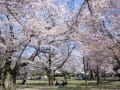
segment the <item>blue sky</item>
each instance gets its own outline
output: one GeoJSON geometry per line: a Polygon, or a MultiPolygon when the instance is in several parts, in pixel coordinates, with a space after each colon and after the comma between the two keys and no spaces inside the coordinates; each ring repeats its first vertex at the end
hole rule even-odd
{"type": "MultiPolygon", "coordinates": [[[[84,0],[74,0],[74,3],[75,5],[78,4],[82,3],[84,0]]],[[[69,8],[72,8],[73,6],[73,1],[72,3],[73,0],[70,0],[70,3],[69,8]]]]}

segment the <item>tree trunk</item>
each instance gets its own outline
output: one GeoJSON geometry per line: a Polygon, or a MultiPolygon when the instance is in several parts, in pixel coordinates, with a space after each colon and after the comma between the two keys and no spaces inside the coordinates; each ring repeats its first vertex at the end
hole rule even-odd
{"type": "Polygon", "coordinates": [[[93,72],[94,71],[90,70],[90,80],[91,80],[95,79],[93,77],[93,72]]]}
{"type": "Polygon", "coordinates": [[[48,77],[49,85],[53,85],[54,83],[54,77],[52,75],[48,75],[48,77]]]}
{"type": "Polygon", "coordinates": [[[53,85],[54,83],[54,76],[51,70],[50,69],[47,73],[48,81],[49,85],[53,85]]]}
{"type": "Polygon", "coordinates": [[[0,69],[0,71],[0,79],[1,81],[1,76],[2,74],[0,69]]]}
{"type": "Polygon", "coordinates": [[[25,79],[22,81],[22,85],[26,85],[27,80],[25,79]]]}
{"type": "Polygon", "coordinates": [[[67,78],[67,74],[64,74],[64,82],[67,82],[68,76],[67,78]]]}
{"type": "Polygon", "coordinates": [[[1,69],[0,71],[0,87],[2,84],[2,76],[1,78],[2,74],[1,69]]]}
{"type": "Polygon", "coordinates": [[[99,86],[100,82],[100,75],[98,75],[97,78],[97,86],[99,86]]]}
{"type": "Polygon", "coordinates": [[[99,86],[100,82],[100,77],[99,66],[97,66],[97,86],[99,86]]]}
{"type": "Polygon", "coordinates": [[[14,73],[11,73],[11,71],[7,70],[3,73],[2,78],[2,82],[3,90],[16,90],[16,73],[12,74],[14,73]]]}
{"type": "Polygon", "coordinates": [[[87,75],[85,71],[85,84],[87,89],[88,84],[87,83],[87,75]]]}
{"type": "Polygon", "coordinates": [[[51,61],[52,63],[51,58],[51,54],[49,54],[49,58],[48,61],[49,65],[47,66],[49,66],[47,70],[47,75],[49,83],[49,85],[53,85],[54,83],[54,73],[51,68],[51,61]]]}
{"type": "Polygon", "coordinates": [[[26,85],[27,79],[27,72],[24,72],[26,73],[22,76],[24,76],[22,81],[22,85],[26,85]]]}
{"type": "Polygon", "coordinates": [[[120,80],[120,74],[119,76],[119,82],[120,80]]]}
{"type": "Polygon", "coordinates": [[[85,66],[83,66],[85,74],[85,82],[86,90],[87,90],[88,85],[87,80],[87,74],[88,66],[88,62],[84,57],[83,55],[83,65],[85,66]]]}

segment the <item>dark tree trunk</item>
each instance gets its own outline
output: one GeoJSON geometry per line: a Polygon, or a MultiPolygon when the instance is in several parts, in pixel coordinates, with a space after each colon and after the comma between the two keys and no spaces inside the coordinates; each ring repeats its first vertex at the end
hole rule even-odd
{"type": "Polygon", "coordinates": [[[0,69],[0,87],[2,84],[2,73],[0,69]]]}
{"type": "Polygon", "coordinates": [[[97,79],[97,86],[99,86],[100,82],[100,76],[98,74],[97,79]]]}
{"type": "Polygon", "coordinates": [[[90,80],[93,80],[94,79],[93,75],[93,71],[91,69],[90,72],[90,80]]]}
{"type": "Polygon", "coordinates": [[[119,82],[120,80],[120,75],[118,76],[119,78],[119,82]]]}
{"type": "Polygon", "coordinates": [[[100,77],[99,66],[97,66],[97,86],[99,86],[100,82],[100,77]]]}
{"type": "Polygon", "coordinates": [[[48,81],[49,85],[53,85],[54,83],[54,76],[51,70],[50,69],[47,73],[48,81]]]}
{"type": "Polygon", "coordinates": [[[16,73],[14,74],[10,72],[12,71],[7,70],[3,73],[2,78],[2,82],[3,90],[16,90],[16,73]]]}
{"type": "Polygon", "coordinates": [[[2,74],[0,69],[0,86],[2,82],[1,81],[2,78],[1,77],[2,74]]]}
{"type": "Polygon", "coordinates": [[[22,85],[25,85],[27,80],[25,78],[22,82],[22,85]]]}
{"type": "Polygon", "coordinates": [[[85,69],[85,80],[86,90],[88,86],[87,79],[87,71],[85,69]]]}
{"type": "Polygon", "coordinates": [[[2,76],[1,74],[2,80],[2,86],[3,90],[16,90],[16,69],[14,68],[15,69],[11,69],[10,64],[11,66],[11,62],[9,61],[5,63],[5,66],[2,70],[2,76]]]}
{"type": "MultiPolygon", "coordinates": [[[[51,62],[52,64],[51,57],[52,54],[49,54],[48,65],[49,67],[45,70],[47,70],[47,74],[48,80],[49,85],[53,85],[54,83],[54,72],[51,68],[51,62]]],[[[49,48],[49,50],[50,50],[50,49],[49,48]]]]}
{"type": "Polygon", "coordinates": [[[1,79],[1,69],[0,71],[0,81],[1,79]]]}
{"type": "Polygon", "coordinates": [[[64,82],[67,82],[68,76],[67,78],[67,74],[64,74],[64,82]]]}
{"type": "Polygon", "coordinates": [[[85,85],[87,90],[88,85],[87,80],[87,76],[88,64],[88,60],[84,58],[86,57],[83,56],[83,66],[85,74],[85,85]]]}
{"type": "Polygon", "coordinates": [[[22,82],[22,85],[25,85],[27,81],[27,72],[25,72],[22,82]]]}
{"type": "Polygon", "coordinates": [[[53,85],[54,83],[54,77],[52,75],[48,75],[48,77],[49,85],[53,85]]]}

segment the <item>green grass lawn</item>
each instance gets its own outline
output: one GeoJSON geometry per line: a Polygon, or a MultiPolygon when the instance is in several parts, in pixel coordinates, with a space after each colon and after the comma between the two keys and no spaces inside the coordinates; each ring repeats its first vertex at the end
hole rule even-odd
{"type": "MultiPolygon", "coordinates": [[[[83,80],[72,80],[68,81],[68,85],[62,88],[59,88],[53,85],[53,86],[48,85],[48,81],[34,80],[28,80],[26,85],[20,85],[21,81],[22,80],[17,80],[17,88],[20,88],[20,90],[86,90],[85,83],[85,81],[83,80]]],[[[114,90],[120,90],[120,81],[106,82],[101,83],[98,88],[96,85],[96,81],[88,81],[88,90],[109,90],[107,89],[114,90]]]]}

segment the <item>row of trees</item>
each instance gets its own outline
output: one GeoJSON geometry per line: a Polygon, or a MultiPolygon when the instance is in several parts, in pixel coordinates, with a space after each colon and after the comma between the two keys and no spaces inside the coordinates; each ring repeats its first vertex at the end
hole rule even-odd
{"type": "MultiPolygon", "coordinates": [[[[81,7],[81,12],[80,10],[78,15],[77,13],[77,19],[75,16],[75,21],[78,23],[76,23],[80,29],[80,30],[80,34],[83,29],[84,31],[84,33],[82,35],[83,40],[82,43],[84,45],[83,48],[84,54],[83,52],[83,57],[84,71],[87,72],[89,71],[92,75],[93,72],[97,77],[97,84],[98,86],[100,82],[100,78],[106,71],[108,72],[112,72],[112,67],[119,74],[118,72],[120,68],[118,68],[120,65],[119,63],[120,59],[120,47],[119,49],[120,44],[120,40],[119,33],[120,33],[119,26],[119,21],[120,17],[119,16],[119,12],[120,8],[118,4],[120,3],[119,0],[114,1],[112,0],[103,0],[99,1],[95,0],[85,0],[83,3],[83,7],[81,7]],[[87,28],[84,28],[85,27],[87,28]]],[[[81,41],[81,38],[79,38],[79,41],[81,41]]],[[[78,33],[79,31],[79,30],[77,31],[78,33]]]]}
{"type": "MultiPolygon", "coordinates": [[[[56,70],[62,69],[67,71],[66,67],[71,67],[70,63],[69,65],[65,64],[73,61],[70,59],[74,59],[79,56],[80,57],[82,56],[84,68],[85,73],[90,72],[92,77],[93,72],[95,72],[97,76],[97,84],[99,85],[101,75],[106,71],[109,71],[108,67],[113,67],[118,72],[120,64],[120,39],[119,37],[120,33],[119,26],[120,20],[119,14],[120,14],[119,10],[120,8],[119,4],[119,0],[114,1],[112,0],[85,0],[80,4],[75,0],[65,0],[67,1],[61,0],[2,0],[0,3],[0,67],[3,90],[15,90],[16,76],[20,75],[21,71],[25,72],[23,68],[30,67],[26,69],[36,70],[38,69],[46,72],[48,78],[49,84],[53,84],[54,76],[56,70]],[[74,56],[75,52],[81,52],[80,55],[75,55],[74,56]]],[[[75,65],[72,65],[72,67],[77,68],[75,59],[74,61],[75,65]]]]}

